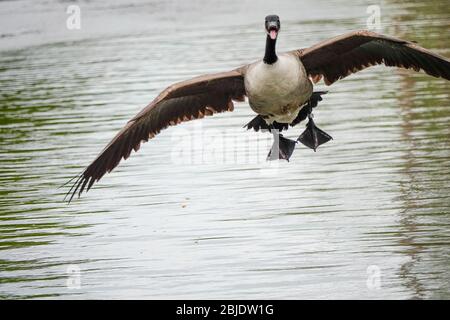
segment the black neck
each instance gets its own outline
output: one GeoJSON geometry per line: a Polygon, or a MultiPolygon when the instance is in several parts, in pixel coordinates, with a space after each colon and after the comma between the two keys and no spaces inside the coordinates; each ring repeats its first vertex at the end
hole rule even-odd
{"type": "Polygon", "coordinates": [[[272,64],[276,62],[278,58],[277,57],[275,50],[276,43],[276,39],[274,40],[271,39],[269,35],[267,35],[266,42],[265,55],[263,61],[267,64],[272,64]]]}

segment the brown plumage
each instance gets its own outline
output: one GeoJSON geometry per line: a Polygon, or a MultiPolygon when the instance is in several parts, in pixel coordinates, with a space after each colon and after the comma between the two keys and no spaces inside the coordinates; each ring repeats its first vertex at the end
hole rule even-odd
{"type": "MultiPolygon", "coordinates": [[[[101,179],[105,173],[112,171],[122,159],[127,159],[133,149],[137,151],[142,143],[152,138],[165,128],[169,126],[221,112],[233,110],[233,101],[243,101],[246,94],[244,80],[248,65],[228,72],[202,76],[175,84],[167,88],[146,107],[126,124],[91,164],[80,174],[68,193],[70,202],[75,194],[81,195],[84,190],[89,190],[95,182],[101,179]]],[[[366,31],[353,32],[324,41],[309,48],[290,52],[297,55],[304,66],[307,73],[315,84],[322,78],[327,85],[370,66],[381,64],[409,69],[422,70],[435,77],[440,77],[450,80],[450,61],[411,42],[366,31]]]]}
{"type": "Polygon", "coordinates": [[[85,188],[89,190],[95,181],[99,180],[104,174],[111,171],[118,165],[122,158],[127,159],[133,150],[138,151],[142,142],[147,141],[169,126],[221,112],[230,111],[234,109],[233,101],[245,101],[245,91],[243,83],[243,74],[240,68],[233,71],[201,76],[169,86],[146,107],[127,123],[117,134],[92,163],[81,173],[67,194],[71,194],[69,203],[76,193],[81,194],[85,188]]]}
{"type": "Polygon", "coordinates": [[[349,33],[326,40],[306,49],[301,49],[294,52],[299,56],[307,71],[315,83],[319,81],[323,77],[325,84],[330,85],[336,81],[371,66],[381,64],[419,71],[421,69],[431,76],[444,78],[450,81],[450,61],[443,57],[421,47],[414,43],[396,38],[382,35],[372,32],[363,30],[349,33]]]}

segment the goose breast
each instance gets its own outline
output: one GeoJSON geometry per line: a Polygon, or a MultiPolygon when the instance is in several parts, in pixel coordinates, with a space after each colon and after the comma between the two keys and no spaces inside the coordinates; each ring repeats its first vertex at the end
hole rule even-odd
{"type": "Polygon", "coordinates": [[[312,84],[307,75],[304,67],[300,60],[297,56],[290,54],[282,54],[274,64],[267,64],[262,61],[256,62],[248,67],[245,77],[245,87],[251,108],[257,113],[263,116],[269,124],[275,121],[282,123],[290,123],[294,120],[303,104],[308,100],[312,93],[313,89],[312,84]]]}

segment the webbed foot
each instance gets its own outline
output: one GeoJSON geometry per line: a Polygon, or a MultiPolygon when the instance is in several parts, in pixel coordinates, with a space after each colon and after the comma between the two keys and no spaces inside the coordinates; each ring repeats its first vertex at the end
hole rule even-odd
{"type": "Polygon", "coordinates": [[[306,146],[316,151],[319,146],[327,142],[333,138],[328,134],[316,126],[312,118],[312,114],[308,115],[309,121],[306,126],[305,131],[301,134],[297,140],[306,146]]]}
{"type": "Polygon", "coordinates": [[[268,154],[267,159],[268,160],[274,160],[283,159],[289,161],[290,158],[295,148],[297,142],[293,140],[283,137],[283,135],[279,134],[274,134],[274,142],[271,149],[268,154]]]}

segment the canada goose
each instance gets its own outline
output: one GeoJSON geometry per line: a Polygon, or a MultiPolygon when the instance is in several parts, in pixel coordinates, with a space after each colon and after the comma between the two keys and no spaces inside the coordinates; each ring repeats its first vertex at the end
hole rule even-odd
{"type": "Polygon", "coordinates": [[[280,19],[276,14],[265,17],[266,45],[264,59],[227,72],[205,75],[171,85],[159,94],[156,98],[125,125],[92,163],[80,174],[66,196],[70,195],[69,203],[76,193],[80,196],[84,189],[88,191],[104,174],[111,171],[118,165],[122,158],[127,159],[133,149],[138,152],[141,142],[148,141],[168,126],[234,109],[233,101],[243,101],[246,95],[250,106],[258,115],[244,127],[255,130],[266,129],[272,131],[277,142],[269,153],[269,159],[284,159],[289,160],[297,141],[313,149],[330,140],[331,136],[317,128],[312,118],[312,110],[322,98],[323,91],[313,93],[313,85],[323,78],[326,85],[330,85],[336,81],[371,66],[381,64],[415,70],[423,70],[429,75],[450,80],[450,60],[423,48],[414,43],[368,31],[354,31],[319,43],[309,48],[296,50],[277,55],[275,48],[280,28],[280,19]],[[309,119],[306,129],[296,141],[285,138],[277,132],[302,122],[305,118],[309,119]]]}

